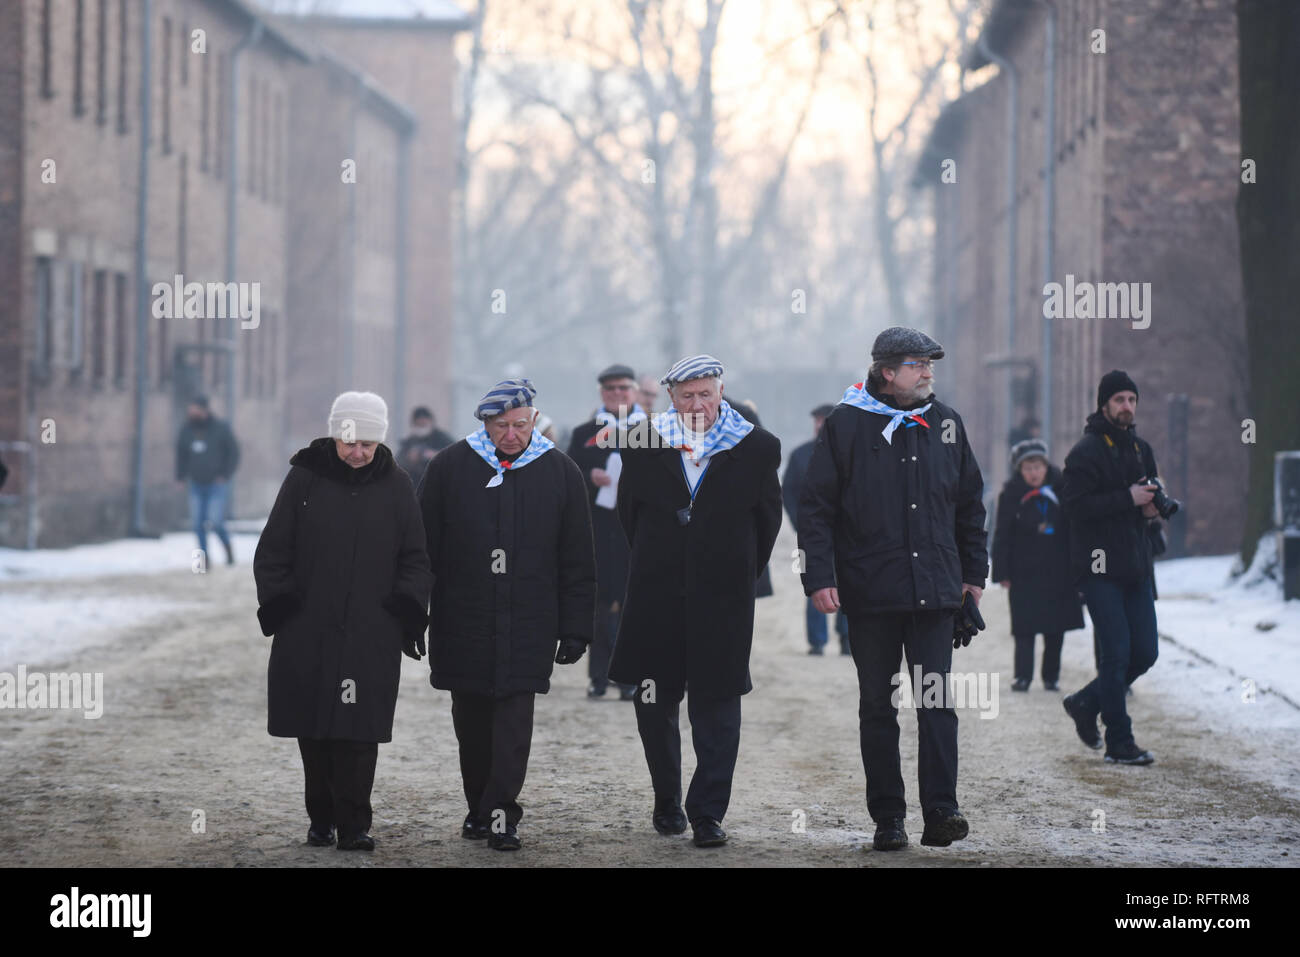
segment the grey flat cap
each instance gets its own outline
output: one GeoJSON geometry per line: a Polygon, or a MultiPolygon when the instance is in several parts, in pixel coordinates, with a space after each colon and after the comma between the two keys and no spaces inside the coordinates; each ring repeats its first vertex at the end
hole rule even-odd
{"type": "Polygon", "coordinates": [[[944,348],[929,336],[919,330],[896,326],[887,328],[878,335],[873,345],[871,354],[874,361],[909,355],[941,360],[944,355],[944,348]]]}
{"type": "Polygon", "coordinates": [[[606,368],[598,374],[597,381],[603,384],[606,380],[616,378],[622,378],[635,379],[635,374],[632,368],[623,364],[616,363],[606,368]]]}

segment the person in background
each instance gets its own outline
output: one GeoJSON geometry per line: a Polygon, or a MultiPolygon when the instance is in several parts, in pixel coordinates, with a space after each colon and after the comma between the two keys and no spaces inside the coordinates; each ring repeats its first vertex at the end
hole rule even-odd
{"type": "MultiPolygon", "coordinates": [[[[755,401],[748,399],[737,401],[735,407],[736,411],[747,421],[753,425],[761,427],[761,422],[755,401]]],[[[769,562],[764,567],[756,583],[755,598],[774,596],[774,591],[769,562]]]]}
{"type": "MultiPolygon", "coordinates": [[[[798,507],[804,480],[817,438],[827,417],[834,408],[832,404],[822,404],[812,410],[814,438],[791,451],[782,483],[783,505],[793,527],[798,530],[798,507]]],[[[819,611],[811,598],[806,598],[806,632],[810,655],[823,655],[828,639],[826,615],[819,611]]],[[[851,656],[848,631],[848,621],[842,609],[835,612],[835,627],[840,643],[841,655],[851,656]]]]}
{"type": "Polygon", "coordinates": [[[1089,748],[1100,749],[1104,743],[1096,725],[1098,715],[1105,725],[1105,761],[1130,765],[1151,765],[1155,757],[1136,743],[1125,702],[1127,686],[1153,666],[1158,656],[1152,544],[1147,525],[1160,514],[1155,503],[1157,469],[1151,445],[1134,432],[1139,398],[1136,382],[1122,370],[1111,370],[1099,382],[1096,411],[1088,416],[1083,436],[1066,457],[1060,498],[1070,525],[1071,569],[1088,605],[1101,660],[1097,677],[1081,690],[1063,698],[1063,706],[1074,723],[1077,735],[1089,748]]]}
{"type": "Polygon", "coordinates": [[[206,396],[195,396],[187,406],[187,419],[180,429],[177,441],[175,477],[179,484],[188,486],[191,522],[206,564],[207,548],[207,522],[211,520],[214,531],[223,545],[228,566],[234,564],[232,544],[224,523],[230,492],[230,480],[239,463],[239,446],[229,426],[211,413],[209,402],[206,396]]]}
{"type": "Polygon", "coordinates": [[[556,441],[556,436],[554,422],[549,416],[539,413],[535,429],[542,436],[553,443],[556,441]]]}
{"type": "Polygon", "coordinates": [[[1085,627],[1080,604],[1070,572],[1069,532],[1058,497],[1062,477],[1060,471],[1048,462],[1045,442],[1031,438],[1019,442],[1011,451],[1012,474],[1003,487],[998,501],[992,553],[992,577],[1009,591],[1012,632],[1015,644],[1013,691],[1027,691],[1033,677],[1035,634],[1043,633],[1044,645],[1041,674],[1045,690],[1058,691],[1064,632],[1085,627]]]}
{"type": "Polygon", "coordinates": [[[643,374],[638,381],[638,402],[647,415],[653,413],[660,395],[659,383],[652,374],[643,374]]]}
{"type": "Polygon", "coordinates": [[[257,546],[253,564],[262,634],[273,637],[268,670],[268,731],[272,736],[297,738],[304,769],[309,845],[336,846],[338,850],[373,851],[371,798],[379,744],[391,741],[403,652],[417,661],[423,653],[431,575],[420,514],[409,479],[383,443],[388,427],[386,402],[373,392],[344,392],[333,401],[327,434],[295,454],[257,546]]]}
{"type": "MultiPolygon", "coordinates": [[[[588,698],[601,698],[606,694],[608,683],[607,672],[618,630],[627,584],[629,546],[617,516],[618,476],[622,463],[621,452],[597,441],[597,434],[608,425],[623,430],[646,420],[646,414],[634,398],[638,391],[633,370],[624,364],[614,364],[601,371],[597,376],[602,404],[590,420],[574,428],[567,454],[583,473],[591,506],[598,583],[595,634],[588,663],[589,679],[588,698]]],[[[635,685],[618,685],[621,700],[631,701],[635,685]]]]}
{"type": "Polygon", "coordinates": [[[436,420],[431,410],[424,406],[418,406],[412,411],[410,423],[410,434],[401,440],[397,455],[397,462],[409,476],[413,484],[418,484],[429,462],[438,452],[452,444],[454,440],[450,435],[436,427],[436,420]]]}

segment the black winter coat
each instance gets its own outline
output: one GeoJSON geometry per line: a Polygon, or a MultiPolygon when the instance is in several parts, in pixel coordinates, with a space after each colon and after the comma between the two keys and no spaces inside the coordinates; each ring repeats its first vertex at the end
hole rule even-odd
{"type": "Polygon", "coordinates": [[[615,510],[597,506],[595,500],[600,488],[590,481],[591,469],[606,467],[613,450],[596,446],[594,439],[602,426],[593,419],[573,429],[568,455],[578,467],[583,477],[591,507],[597,573],[598,595],[601,604],[607,608],[613,602],[623,602],[625,598],[629,556],[628,544],[615,510]]]}
{"type": "Polygon", "coordinates": [[[757,426],[732,449],[714,454],[698,486],[690,524],[680,525],[676,513],[691,503],[679,450],[665,446],[624,450],[617,511],[631,547],[627,598],[609,671],[611,681],[637,685],[652,678],[658,695],[677,695],[689,685],[691,693],[711,698],[739,695],[752,690],[748,668],[753,629],[756,581],[770,557],[781,522],[779,439],[757,426]]]}
{"type": "Polygon", "coordinates": [[[1153,560],[1146,519],[1133,503],[1129,487],[1140,479],[1157,477],[1156,465],[1150,444],[1137,436],[1133,427],[1122,428],[1109,422],[1100,410],[1089,415],[1084,434],[1067,456],[1063,472],[1062,503],[1070,523],[1071,569],[1076,583],[1093,573],[1094,551],[1101,548],[1106,567],[1099,577],[1121,583],[1135,584],[1152,575],[1153,560]]]}
{"type": "Polygon", "coordinates": [[[320,438],[295,454],[255,551],[254,570],[263,633],[274,634],[268,671],[268,731],[272,736],[390,742],[399,681],[403,634],[423,633],[430,574],[420,517],[410,481],[381,443],[370,465],[354,470],[336,456],[332,438],[320,438]],[[352,681],[351,702],[344,701],[347,681],[352,681]]]}
{"type": "Polygon", "coordinates": [[[798,529],[798,508],[804,482],[816,443],[813,439],[801,445],[791,452],[782,481],[782,493],[785,510],[793,526],[798,529]]]}
{"type": "Polygon", "coordinates": [[[522,692],[547,693],[560,637],[576,637],[589,644],[593,636],[596,581],[590,510],[578,466],[554,448],[516,471],[506,470],[501,485],[486,488],[495,471],[462,439],[433,458],[417,491],[434,575],[430,606],[430,681],[436,688],[502,697],[522,692]]]}
{"type": "MultiPolygon", "coordinates": [[[[1082,628],[1084,624],[1078,595],[1070,571],[1069,531],[1062,507],[1042,493],[1030,496],[1031,488],[1017,470],[1005,484],[998,500],[992,555],[994,581],[1010,581],[1010,602],[1012,633],[1025,635],[1052,634],[1082,628]]],[[[1060,499],[1061,471],[1050,465],[1044,483],[1060,499]]]]}
{"type": "MultiPolygon", "coordinates": [[[[815,445],[799,506],[799,544],[805,558],[804,589],[807,596],[824,587],[837,587],[842,608],[847,615],[959,609],[963,583],[983,587],[988,567],[982,477],[960,417],[949,406],[930,398],[931,407],[923,417],[928,426],[898,427],[887,444],[882,433],[890,419],[849,405],[838,404],[826,420],[815,445]]],[[[888,405],[892,397],[876,395],[888,405]]]]}
{"type": "Polygon", "coordinates": [[[187,420],[179,430],[176,448],[176,463],[175,476],[177,480],[190,480],[200,484],[209,484],[218,478],[227,480],[234,474],[239,462],[239,447],[229,426],[222,420],[210,416],[204,423],[197,423],[187,420]]]}

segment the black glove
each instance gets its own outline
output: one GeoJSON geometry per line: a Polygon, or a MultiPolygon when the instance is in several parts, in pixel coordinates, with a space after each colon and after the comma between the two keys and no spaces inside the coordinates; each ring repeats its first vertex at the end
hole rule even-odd
{"type": "Polygon", "coordinates": [[[395,593],[384,600],[382,606],[398,620],[402,629],[402,649],[404,654],[418,661],[425,653],[424,631],[428,623],[428,616],[421,604],[407,595],[395,593]]]}
{"type": "Polygon", "coordinates": [[[954,617],[954,628],[953,645],[954,649],[969,645],[971,639],[980,631],[984,630],[985,623],[971,592],[964,592],[961,607],[954,617]]]}
{"type": "Polygon", "coordinates": [[[586,651],[587,643],[584,639],[570,636],[560,638],[558,650],[555,659],[556,664],[569,664],[576,663],[586,651]]]}
{"type": "Polygon", "coordinates": [[[426,649],[423,632],[419,634],[404,636],[402,648],[404,654],[415,660],[421,660],[422,656],[426,653],[426,649]]]}
{"type": "Polygon", "coordinates": [[[289,593],[284,593],[273,598],[258,608],[257,615],[264,636],[270,637],[276,634],[289,619],[299,610],[300,602],[296,595],[289,593]]]}

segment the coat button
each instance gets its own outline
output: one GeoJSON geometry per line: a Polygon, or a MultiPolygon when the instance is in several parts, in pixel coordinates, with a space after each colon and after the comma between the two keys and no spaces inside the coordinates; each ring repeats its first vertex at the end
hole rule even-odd
{"type": "Polygon", "coordinates": [[[918,557],[918,553],[914,551],[912,554],[912,557],[916,558],[918,557]]]}
{"type": "Polygon", "coordinates": [[[912,509],[916,509],[917,507],[916,503],[912,503],[911,506],[912,509]]]}
{"type": "Polygon", "coordinates": [[[914,455],[912,456],[911,457],[912,461],[916,461],[917,459],[918,458],[914,455]]]}
{"type": "Polygon", "coordinates": [[[925,605],[926,603],[927,602],[923,599],[921,599],[919,603],[922,605],[925,605]]]}

